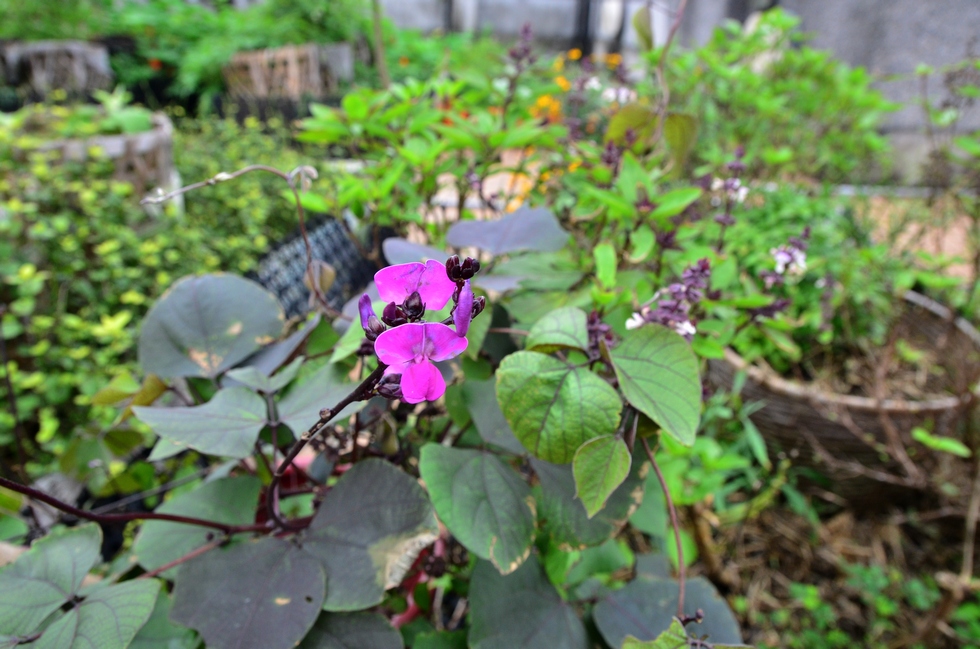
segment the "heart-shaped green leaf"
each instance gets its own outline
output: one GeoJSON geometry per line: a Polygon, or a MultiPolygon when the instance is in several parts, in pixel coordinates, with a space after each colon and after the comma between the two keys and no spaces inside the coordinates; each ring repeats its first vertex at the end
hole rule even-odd
{"type": "Polygon", "coordinates": [[[623,394],[634,407],[649,417],[680,443],[687,446],[693,444],[699,423],[702,393],[697,358],[687,341],[680,335],[662,326],[651,324],[629,332],[621,343],[611,350],[611,358],[623,394]]]}
{"type": "Polygon", "coordinates": [[[570,348],[584,350],[588,349],[589,344],[586,312],[576,307],[563,307],[548,313],[534,324],[530,331],[526,341],[526,349],[545,353],[549,353],[561,348],[570,348]]]}
{"type": "Polygon", "coordinates": [[[186,277],[174,284],[151,308],[143,322],[138,345],[138,358],[144,371],[163,377],[200,376],[213,378],[242,361],[262,346],[278,338],[283,328],[284,314],[275,296],[257,283],[234,275],[214,274],[186,277]]]}
{"type": "Polygon", "coordinates": [[[604,507],[609,497],[623,482],[629,474],[631,465],[631,457],[629,449],[621,438],[606,436],[591,440],[579,448],[574,457],[572,467],[576,485],[576,496],[582,501],[590,519],[604,507]]]}
{"type": "Polygon", "coordinates": [[[586,649],[590,646],[585,628],[572,606],[563,600],[548,580],[536,557],[532,556],[516,571],[504,577],[489,562],[481,561],[475,566],[470,587],[470,620],[469,645],[471,649],[586,649]]]}
{"type": "Polygon", "coordinates": [[[356,463],[328,493],[312,522],[303,546],[305,551],[317,557],[326,569],[330,584],[324,608],[329,611],[345,611],[360,610],[381,603],[385,590],[398,584],[421,550],[438,538],[438,526],[434,511],[427,495],[416,480],[387,462],[375,458],[356,463]]]}
{"type": "Polygon", "coordinates": [[[100,528],[93,523],[74,528],[58,530],[34,542],[30,550],[0,572],[0,635],[25,636],[33,633],[44,620],[74,596],[88,572],[99,561],[102,536],[100,528]]]}
{"type": "Polygon", "coordinates": [[[197,450],[202,453],[231,458],[244,458],[251,455],[257,435],[267,423],[267,406],[264,399],[246,387],[234,387],[221,390],[208,402],[199,406],[174,408],[140,407],[132,408],[136,417],[151,427],[154,432],[176,445],[197,450]]]}
{"type": "Polygon", "coordinates": [[[38,649],[90,649],[95,646],[101,649],[127,649],[135,636],[151,615],[160,589],[160,582],[156,580],[135,580],[120,584],[99,588],[88,594],[81,601],[45,629],[40,639],[29,646],[38,649]]]}
{"type": "Polygon", "coordinates": [[[230,370],[226,373],[225,378],[233,380],[261,393],[270,394],[276,393],[290,383],[296,376],[304,360],[303,357],[299,357],[270,377],[255,366],[247,366],[230,370]]]}
{"type": "Polygon", "coordinates": [[[306,637],[300,645],[298,649],[403,649],[404,645],[401,634],[393,628],[383,616],[377,613],[356,612],[354,613],[322,613],[306,637]]]}
{"type": "Polygon", "coordinates": [[[535,516],[532,507],[531,490],[516,472],[491,454],[473,450],[458,449],[431,443],[421,448],[420,471],[440,519],[467,549],[483,559],[490,560],[501,573],[506,574],[516,569],[528,557],[535,530],[535,516]]]}
{"type": "Polygon", "coordinates": [[[509,355],[500,364],[497,374],[497,397],[503,413],[519,441],[536,457],[559,464],[571,462],[578,447],[592,438],[613,433],[619,424],[622,403],[616,391],[598,376],[585,368],[572,366],[544,354],[523,351],[509,355]]]}
{"type": "Polygon", "coordinates": [[[177,625],[170,621],[169,617],[172,606],[171,598],[165,591],[161,590],[151,615],[147,622],[140,630],[130,645],[128,649],[195,649],[200,643],[200,639],[193,630],[177,625]]]}

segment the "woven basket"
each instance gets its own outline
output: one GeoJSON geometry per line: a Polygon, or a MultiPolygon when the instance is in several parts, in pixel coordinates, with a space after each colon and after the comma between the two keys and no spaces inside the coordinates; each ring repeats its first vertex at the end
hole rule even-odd
{"type": "MultiPolygon", "coordinates": [[[[976,387],[970,392],[965,385],[980,361],[980,333],[962,317],[951,322],[952,314],[949,309],[918,293],[910,292],[905,297],[907,306],[899,322],[904,338],[921,349],[926,348],[942,353],[939,361],[947,370],[958,395],[923,400],[879,399],[828,392],[813,384],[782,378],[773,371],[749,363],[732,350],[726,350],[725,357],[708,362],[708,381],[717,388],[731,389],[736,373],[744,371],[747,376],[741,394],[745,401],[762,401],[766,405],[750,417],[773,452],[788,452],[796,464],[817,468],[831,479],[831,490],[853,502],[867,502],[898,491],[914,491],[910,487],[874,478],[870,474],[900,476],[903,468],[883,450],[889,442],[889,429],[899,435],[905,447],[912,443],[911,430],[922,425],[941,435],[957,435],[957,428],[978,392],[976,387]],[[860,474],[854,470],[854,462],[869,470],[860,474]]],[[[918,452],[913,463],[927,473],[936,457],[918,452]]]]}
{"type": "Polygon", "coordinates": [[[145,192],[158,187],[165,188],[172,186],[175,172],[173,161],[173,127],[171,121],[161,113],[154,113],[153,118],[153,129],[143,133],[96,136],[85,139],[71,139],[55,140],[39,144],[32,150],[49,151],[60,151],[62,160],[82,161],[88,158],[93,147],[97,147],[115,163],[114,178],[132,184],[136,190],[137,198],[145,192]]]}
{"type": "Polygon", "coordinates": [[[51,90],[61,89],[73,94],[88,94],[95,90],[104,90],[112,86],[113,77],[107,48],[102,44],[79,41],[49,41],[19,42],[14,41],[2,43],[0,54],[8,82],[11,86],[26,86],[34,96],[44,98],[51,90]]]}
{"type": "Polygon", "coordinates": [[[242,99],[287,98],[298,101],[306,97],[320,98],[337,93],[340,81],[350,81],[353,77],[353,50],[349,43],[291,45],[278,48],[237,53],[224,69],[223,74],[231,96],[242,99]]]}

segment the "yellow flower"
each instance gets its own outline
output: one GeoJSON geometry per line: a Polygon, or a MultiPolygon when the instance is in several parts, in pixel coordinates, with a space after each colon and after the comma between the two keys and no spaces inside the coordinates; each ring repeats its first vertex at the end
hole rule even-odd
{"type": "Polygon", "coordinates": [[[618,67],[622,62],[622,55],[617,53],[611,53],[606,55],[606,64],[610,69],[614,69],[618,67]]]}
{"type": "Polygon", "coordinates": [[[564,69],[564,63],[565,59],[563,55],[559,55],[555,60],[553,64],[553,70],[560,72],[564,69]]]}
{"type": "Polygon", "coordinates": [[[574,61],[580,59],[582,55],[582,51],[578,48],[574,48],[568,51],[568,58],[574,61]]]}
{"type": "Polygon", "coordinates": [[[568,172],[573,172],[577,170],[581,165],[581,161],[576,160],[576,161],[571,162],[568,167],[568,172]]]}
{"type": "Polygon", "coordinates": [[[563,76],[559,76],[555,78],[556,84],[560,87],[563,92],[567,92],[571,89],[571,84],[568,79],[563,76]]]}

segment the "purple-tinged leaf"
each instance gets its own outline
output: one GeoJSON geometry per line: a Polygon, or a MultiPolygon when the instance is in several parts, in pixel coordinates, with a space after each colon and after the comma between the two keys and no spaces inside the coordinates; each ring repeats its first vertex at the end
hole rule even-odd
{"type": "Polygon", "coordinates": [[[569,239],[569,233],[562,229],[558,221],[550,210],[543,208],[522,208],[498,220],[480,220],[460,221],[452,225],[447,233],[447,242],[454,247],[476,247],[496,255],[522,250],[552,252],[563,248],[569,239]]]}

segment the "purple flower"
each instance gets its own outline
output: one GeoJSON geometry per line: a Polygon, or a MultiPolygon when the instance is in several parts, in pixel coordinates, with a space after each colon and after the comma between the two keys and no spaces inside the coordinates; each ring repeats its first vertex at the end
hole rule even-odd
{"type": "Polygon", "coordinates": [[[388,330],[380,335],[374,345],[379,360],[387,365],[385,375],[401,374],[400,386],[405,402],[414,403],[436,400],[444,394],[446,387],[442,374],[432,362],[447,360],[459,355],[466,349],[468,342],[466,338],[459,335],[449,327],[440,323],[409,323],[388,330]]]}
{"type": "Polygon", "coordinates": [[[457,286],[447,275],[444,264],[434,260],[430,260],[425,263],[415,262],[390,266],[375,273],[375,280],[381,300],[402,304],[416,291],[427,309],[436,310],[443,308],[452,296],[457,286]]]}
{"type": "Polygon", "coordinates": [[[369,326],[370,318],[376,317],[372,305],[371,297],[366,293],[358,300],[358,306],[361,325],[364,330],[368,330],[369,326]]]}
{"type": "Polygon", "coordinates": [[[473,316],[473,310],[474,296],[468,279],[460,290],[458,301],[455,309],[453,313],[453,320],[456,327],[457,336],[465,336],[467,332],[473,316]]]}

